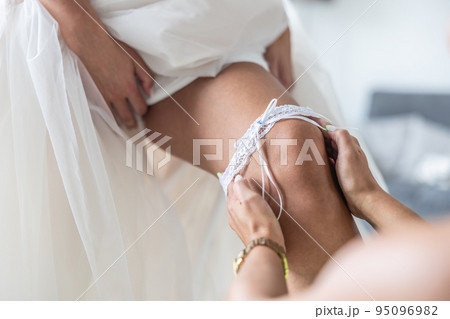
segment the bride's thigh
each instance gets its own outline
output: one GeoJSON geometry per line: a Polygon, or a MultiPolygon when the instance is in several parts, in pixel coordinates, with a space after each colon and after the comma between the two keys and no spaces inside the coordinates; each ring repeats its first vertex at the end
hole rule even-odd
{"type": "MultiPolygon", "coordinates": [[[[171,144],[172,153],[177,156],[191,163],[193,162],[194,154],[193,140],[200,139],[211,139],[215,141],[202,141],[211,144],[223,143],[223,156],[217,160],[206,160],[202,154],[215,154],[217,149],[215,145],[200,146],[200,167],[214,174],[224,171],[229,162],[229,142],[241,137],[255,119],[263,113],[271,99],[278,97],[284,90],[278,80],[260,66],[250,63],[236,63],[227,68],[214,78],[200,78],[173,95],[173,99],[168,98],[150,107],[145,119],[147,128],[172,137],[171,144]]],[[[287,92],[279,99],[279,104],[296,104],[295,100],[287,92]]]]}
{"type": "MultiPolygon", "coordinates": [[[[272,172],[282,192],[285,210],[280,220],[285,237],[287,249],[287,255],[291,270],[291,275],[288,283],[291,290],[296,290],[311,282],[324,264],[334,252],[356,234],[353,222],[334,180],[328,163],[322,134],[317,127],[301,120],[285,120],[277,123],[266,136],[267,141],[264,148],[272,172]],[[300,166],[297,161],[306,140],[314,143],[325,165],[321,165],[309,151],[314,161],[306,161],[300,166]],[[285,139],[294,139],[297,145],[289,145],[285,159],[286,163],[281,163],[281,148],[278,144],[285,139]],[[277,144],[269,142],[274,138],[279,139],[277,144]]],[[[261,67],[248,63],[240,63],[230,66],[215,78],[199,79],[177,93],[173,97],[185,110],[169,98],[151,107],[145,119],[148,128],[172,137],[171,146],[174,154],[191,163],[194,158],[194,139],[211,139],[208,144],[217,144],[200,147],[201,154],[216,154],[220,147],[223,151],[223,156],[216,160],[207,160],[200,155],[200,167],[212,173],[223,172],[229,163],[229,140],[239,139],[255,119],[263,113],[271,99],[279,97],[285,90],[280,83],[261,67]],[[185,113],[186,110],[195,119],[196,123],[185,113]]],[[[251,161],[242,174],[252,182],[256,190],[261,183],[261,171],[256,161],[251,161]]],[[[278,211],[276,190],[266,181],[266,189],[270,196],[266,196],[274,211],[278,211]],[[271,195],[276,201],[269,200],[271,195]]],[[[278,104],[298,104],[287,92],[279,100],[278,104]]]]}

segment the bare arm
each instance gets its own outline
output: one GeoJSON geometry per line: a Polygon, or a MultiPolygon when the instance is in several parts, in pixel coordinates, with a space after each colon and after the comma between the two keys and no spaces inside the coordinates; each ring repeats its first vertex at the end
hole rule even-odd
{"type": "Polygon", "coordinates": [[[267,247],[260,246],[254,248],[246,259],[242,267],[232,285],[229,291],[228,300],[266,300],[283,296],[287,294],[287,288],[284,276],[283,268],[281,264],[280,259],[277,254],[267,247]]]}
{"type": "MultiPolygon", "coordinates": [[[[228,188],[228,197],[229,223],[232,228],[238,235],[246,246],[253,240],[263,237],[270,239],[284,247],[284,239],[280,226],[274,216],[273,212],[267,202],[263,200],[261,196],[251,189],[248,180],[242,179],[235,182],[231,182],[228,188]]],[[[281,296],[287,294],[287,288],[284,276],[284,270],[280,258],[274,251],[267,247],[261,246],[257,246],[251,250],[249,254],[245,259],[239,272],[231,287],[228,295],[228,299],[233,300],[263,300],[281,296]]]]}
{"type": "Polygon", "coordinates": [[[413,211],[394,198],[383,190],[382,189],[366,195],[361,204],[360,209],[365,215],[364,219],[372,225],[377,231],[384,232],[403,228],[408,223],[423,222],[423,219],[413,211]]]}
{"type": "Polygon", "coordinates": [[[334,257],[339,261],[339,266],[331,261],[325,266],[312,286],[299,295],[284,296],[286,299],[321,300],[381,300],[450,300],[450,287],[448,283],[450,279],[450,219],[436,227],[430,225],[426,223],[410,225],[401,230],[387,234],[365,244],[361,242],[354,242],[346,247],[334,257]]]}

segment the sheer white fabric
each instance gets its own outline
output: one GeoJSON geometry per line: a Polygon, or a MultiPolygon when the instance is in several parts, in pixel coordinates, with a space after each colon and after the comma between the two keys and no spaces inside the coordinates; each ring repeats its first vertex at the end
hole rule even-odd
{"type": "Polygon", "coordinates": [[[178,0],[135,0],[131,1],[119,0],[91,0],[90,3],[113,35],[120,40],[124,41],[137,50],[153,71],[157,73],[156,80],[162,86],[156,85],[148,103],[152,104],[167,97],[167,92],[172,93],[188,84],[200,76],[215,76],[227,65],[234,62],[253,62],[267,67],[263,55],[266,46],[276,39],[287,28],[287,20],[281,0],[260,0],[256,3],[248,0],[221,0],[217,1],[201,0],[182,1],[178,0]]]}
{"type": "Polygon", "coordinates": [[[163,186],[157,177],[145,175],[125,165],[125,133],[115,124],[114,119],[85,70],[59,37],[57,24],[36,0],[8,2],[2,22],[3,30],[0,41],[0,151],[0,299],[88,299],[222,299],[232,276],[230,261],[240,246],[237,239],[228,228],[223,199],[216,185],[217,202],[213,197],[201,201],[201,190],[216,181],[206,175],[178,168],[175,160],[171,171],[163,186]],[[201,179],[178,202],[189,208],[178,213],[172,204],[197,178],[201,179]],[[123,256],[123,252],[152,224],[147,233],[123,256]],[[186,205],[188,199],[196,204],[186,205]],[[101,276],[87,292],[88,287],[101,276]]]}
{"type": "MultiPolygon", "coordinates": [[[[125,141],[128,135],[116,125],[113,117],[86,71],[60,37],[57,24],[36,0],[10,0],[0,3],[0,299],[218,299],[223,298],[232,276],[231,260],[240,247],[239,241],[228,227],[224,196],[216,180],[197,169],[173,159],[164,176],[151,177],[125,166],[125,141]],[[179,196],[192,184],[184,196],[179,196]]],[[[280,2],[273,0],[261,0],[254,7],[254,1],[92,0],[92,4],[116,37],[137,48],[151,68],[162,75],[156,78],[170,94],[199,76],[215,75],[229,62],[250,61],[264,65],[262,51],[287,25],[280,2]],[[227,18],[219,19],[225,12],[231,13],[227,18]],[[246,35],[238,40],[233,33],[246,35]]],[[[323,72],[314,68],[301,84],[307,86],[306,95],[302,90],[300,101],[311,99],[329,112],[336,105],[323,72]]],[[[303,45],[295,65],[298,74],[308,60],[303,45]]],[[[149,102],[154,102],[165,97],[162,88],[156,88],[149,102]]]]}

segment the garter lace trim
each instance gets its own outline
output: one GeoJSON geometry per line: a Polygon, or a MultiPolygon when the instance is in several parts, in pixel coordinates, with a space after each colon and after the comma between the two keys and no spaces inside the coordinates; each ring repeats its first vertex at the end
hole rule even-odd
{"type": "Polygon", "coordinates": [[[331,123],[331,121],[324,116],[315,112],[310,108],[293,105],[285,105],[277,106],[277,99],[273,99],[269,104],[265,112],[254,122],[251,125],[243,137],[235,142],[235,152],[228,166],[223,174],[218,178],[224,191],[227,195],[227,188],[229,184],[234,178],[244,167],[247,163],[251,155],[257,150],[260,158],[262,189],[262,196],[265,196],[264,174],[267,176],[270,182],[276,189],[279,199],[280,210],[278,216],[279,219],[283,210],[282,203],[282,196],[272,176],[268,163],[265,160],[261,148],[260,140],[269,132],[276,122],[285,119],[299,119],[310,123],[325,131],[327,129],[308,117],[321,118],[331,123]]]}

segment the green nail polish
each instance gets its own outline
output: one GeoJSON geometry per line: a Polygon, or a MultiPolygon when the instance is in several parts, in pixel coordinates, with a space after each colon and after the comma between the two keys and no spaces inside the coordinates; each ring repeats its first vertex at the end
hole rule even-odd
{"type": "Polygon", "coordinates": [[[222,173],[218,172],[217,175],[219,178],[222,176],[222,173]]]}

